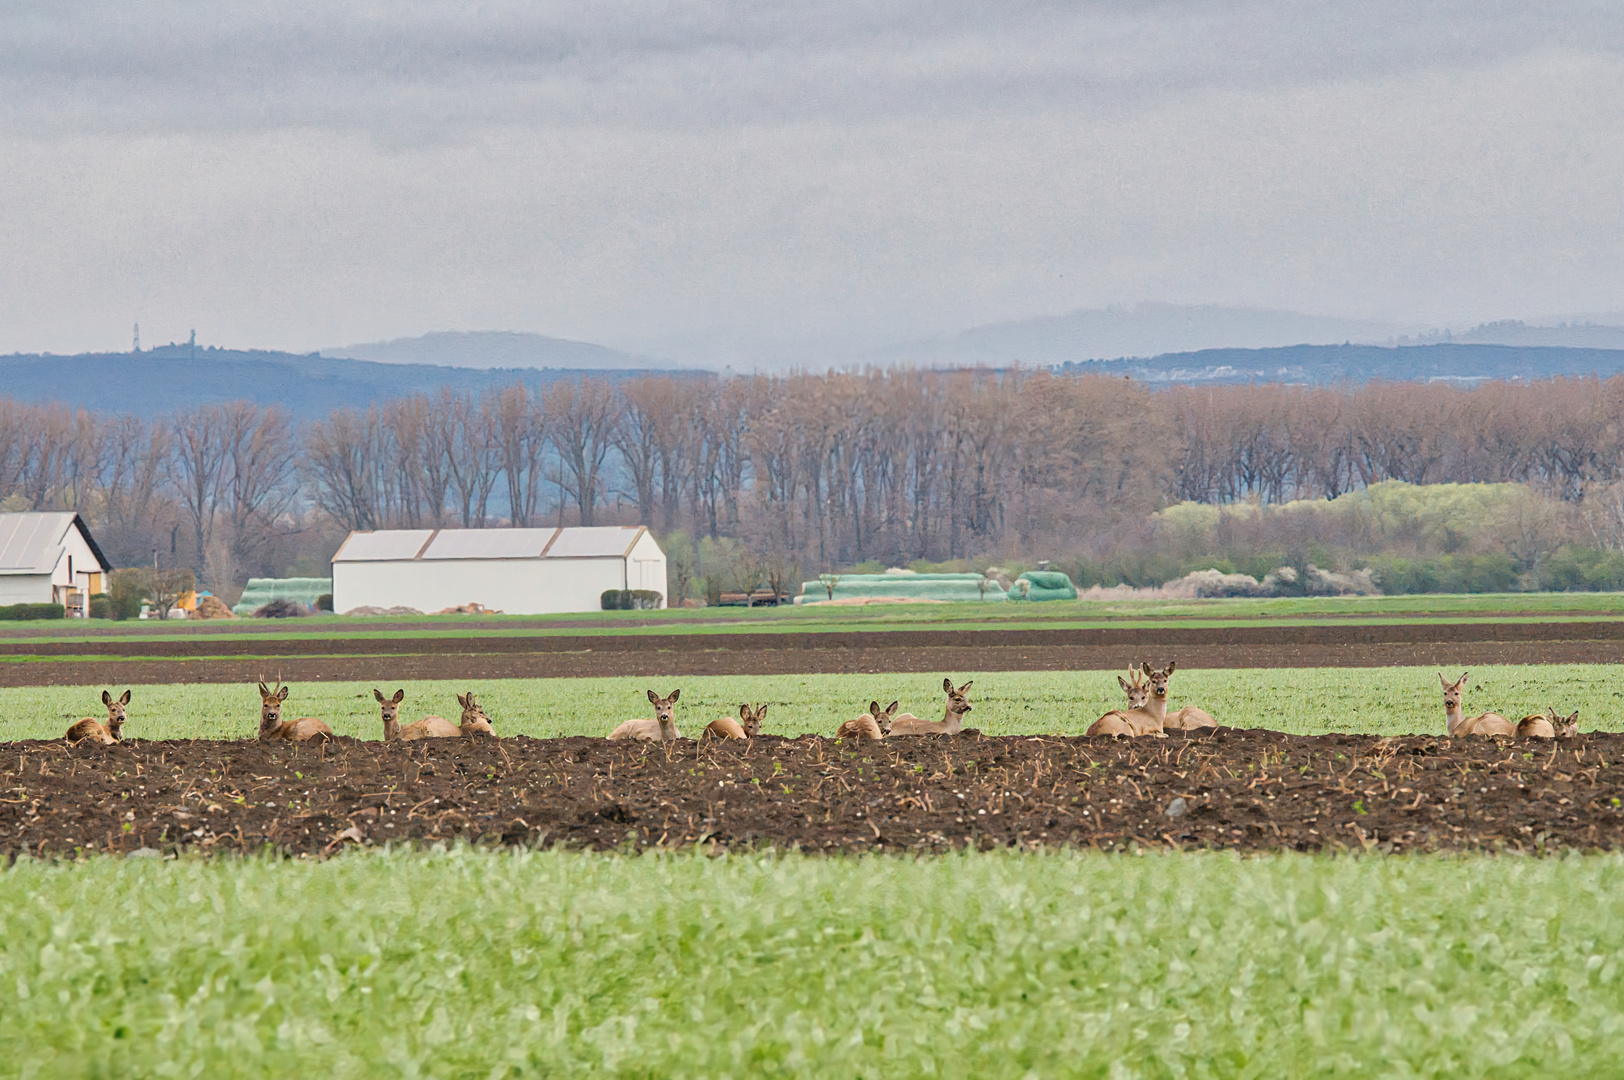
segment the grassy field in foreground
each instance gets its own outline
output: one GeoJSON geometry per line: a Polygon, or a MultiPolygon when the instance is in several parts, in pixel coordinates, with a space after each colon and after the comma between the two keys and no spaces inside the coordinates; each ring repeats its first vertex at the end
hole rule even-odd
{"type": "MultiPolygon", "coordinates": [[[[659,679],[628,678],[516,679],[466,683],[410,682],[379,685],[386,695],[405,688],[402,720],[411,721],[431,712],[457,719],[456,694],[474,688],[501,735],[604,735],[621,720],[650,714],[645,691],[683,689],[677,724],[689,736],[720,715],[733,715],[741,701],[770,703],[764,732],[783,735],[833,731],[877,697],[883,706],[896,698],[919,716],[937,720],[942,711],[941,674],[735,676],[659,679]]],[[[1379,734],[1444,733],[1440,686],[1434,668],[1179,669],[1172,680],[1172,705],[1199,704],[1227,726],[1260,727],[1306,735],[1331,731],[1379,734]]],[[[968,723],[990,734],[1081,734],[1098,715],[1125,702],[1113,672],[953,672],[956,682],[974,679],[968,723]]],[[[1624,667],[1596,665],[1476,667],[1465,705],[1474,713],[1494,709],[1514,719],[1549,706],[1580,711],[1581,730],[1624,730],[1624,667]]],[[[257,730],[259,697],[252,685],[135,686],[125,736],[131,738],[242,738],[257,730]]],[[[0,740],[58,737],[79,716],[104,717],[99,687],[0,688],[0,740]]],[[[383,731],[370,683],[305,683],[293,687],[285,716],[321,716],[340,734],[379,739],[383,731]]]]}
{"type": "Polygon", "coordinates": [[[0,1054],[9,1076],[505,1076],[618,1074],[653,1077],[999,1077],[1614,1076],[1624,1058],[1624,857],[1468,859],[964,854],[924,860],[450,853],[381,852],[323,862],[94,860],[78,864],[21,864],[0,874],[0,1054]]]}
{"type": "Polygon", "coordinates": [[[1228,625],[1238,622],[1294,623],[1440,619],[1579,619],[1624,617],[1624,593],[1515,593],[1491,594],[1305,598],[910,604],[845,607],[720,608],[633,612],[597,612],[534,616],[414,616],[387,619],[328,616],[308,619],[171,622],[57,620],[48,622],[0,623],[0,640],[8,642],[211,637],[418,637],[528,634],[817,632],[901,630],[1071,628],[1150,625],[1173,619],[1181,626],[1228,625]],[[410,629],[379,630],[382,623],[409,624],[410,629]]]}

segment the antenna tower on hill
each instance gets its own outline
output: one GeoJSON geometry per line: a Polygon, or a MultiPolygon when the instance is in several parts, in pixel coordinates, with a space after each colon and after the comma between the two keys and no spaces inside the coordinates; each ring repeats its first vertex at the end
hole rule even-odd
{"type": "Polygon", "coordinates": [[[134,334],[132,352],[137,353],[141,352],[139,333],[139,321],[134,323],[134,334]]]}

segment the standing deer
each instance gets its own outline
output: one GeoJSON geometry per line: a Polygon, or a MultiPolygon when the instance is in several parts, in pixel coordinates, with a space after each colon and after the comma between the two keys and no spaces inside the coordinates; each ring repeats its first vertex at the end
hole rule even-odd
{"type": "Polygon", "coordinates": [[[655,742],[672,742],[682,737],[674,722],[674,707],[680,696],[680,689],[672,691],[668,697],[661,698],[652,690],[647,691],[648,700],[654,705],[656,716],[652,719],[636,719],[623,722],[610,733],[608,738],[614,740],[631,740],[655,742]]]}
{"type": "Polygon", "coordinates": [[[101,699],[109,714],[105,724],[92,718],[84,718],[74,723],[66,732],[65,739],[73,744],[87,739],[107,746],[122,740],[121,730],[126,718],[126,707],[131,699],[131,691],[127,689],[119,698],[115,699],[105,689],[101,699]]]}
{"type": "Polygon", "coordinates": [[[910,713],[904,713],[894,717],[889,737],[908,735],[957,735],[962,729],[963,715],[973,709],[966,695],[973,682],[967,682],[955,691],[951,679],[944,678],[943,689],[947,696],[943,720],[935,722],[925,721],[910,713]]]}
{"type": "Polygon", "coordinates": [[[258,740],[263,741],[282,740],[296,742],[330,740],[335,736],[329,726],[318,718],[306,717],[285,721],[281,719],[282,706],[289,694],[291,688],[282,684],[279,672],[276,690],[267,689],[261,678],[258,687],[262,701],[258,740]]]}
{"type": "Polygon", "coordinates": [[[1440,671],[1438,675],[1443,691],[1447,732],[1450,737],[1475,736],[1510,736],[1516,734],[1517,727],[1501,715],[1490,712],[1467,719],[1463,716],[1462,695],[1470,673],[1464,673],[1455,683],[1450,683],[1440,671]]]}
{"type": "Polygon", "coordinates": [[[753,709],[750,704],[741,704],[739,708],[740,720],[735,720],[730,717],[723,717],[711,722],[706,728],[704,733],[714,738],[749,739],[759,734],[767,705],[760,705],[753,709]]]}
{"type": "Polygon", "coordinates": [[[835,734],[836,739],[852,738],[863,741],[878,741],[889,736],[893,732],[894,717],[899,707],[899,701],[894,701],[883,711],[876,700],[870,702],[869,711],[855,718],[842,723],[835,734]]]}

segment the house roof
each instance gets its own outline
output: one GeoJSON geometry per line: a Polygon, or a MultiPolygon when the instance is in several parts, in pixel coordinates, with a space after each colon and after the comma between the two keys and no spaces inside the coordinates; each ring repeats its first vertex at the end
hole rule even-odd
{"type": "Polygon", "coordinates": [[[80,516],[72,512],[26,512],[22,513],[0,513],[0,574],[13,575],[51,574],[61,558],[64,539],[69,529],[76,526],[102,568],[111,568],[80,516]]]}
{"type": "Polygon", "coordinates": [[[495,559],[578,558],[625,558],[646,530],[644,526],[611,526],[600,527],[410,530],[383,530],[351,533],[331,561],[335,562],[495,559]]]}

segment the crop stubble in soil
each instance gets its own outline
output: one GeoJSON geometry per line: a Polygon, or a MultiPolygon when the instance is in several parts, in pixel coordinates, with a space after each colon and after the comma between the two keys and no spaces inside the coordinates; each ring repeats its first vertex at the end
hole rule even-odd
{"type": "Polygon", "coordinates": [[[430,741],[407,745],[340,739],[325,747],[250,742],[162,741],[71,747],[58,740],[4,744],[0,752],[0,847],[10,858],[106,851],[333,853],[348,844],[463,841],[498,846],[792,848],[815,852],[922,851],[1009,846],[1150,847],[1380,851],[1624,849],[1624,735],[1590,734],[1557,743],[1343,735],[1291,736],[1259,730],[1222,729],[1212,734],[1154,740],[961,735],[852,745],[814,736],[648,746],[588,738],[430,741]]]}

